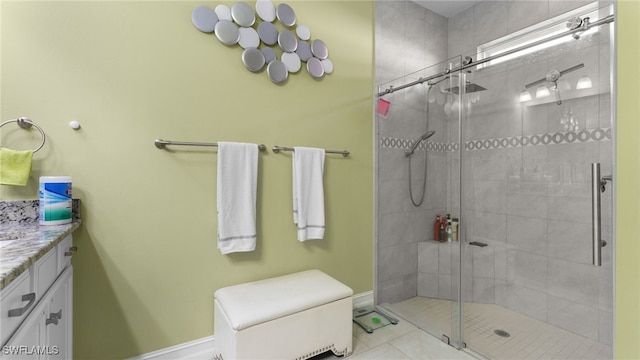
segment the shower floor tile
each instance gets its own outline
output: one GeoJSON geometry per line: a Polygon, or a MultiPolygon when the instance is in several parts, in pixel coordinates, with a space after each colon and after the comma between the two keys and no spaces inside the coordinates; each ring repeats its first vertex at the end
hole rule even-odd
{"type": "MultiPolygon", "coordinates": [[[[491,359],[504,360],[556,359],[560,360],[587,359],[601,360],[614,358],[612,347],[528,317],[493,304],[485,304],[465,303],[465,340],[469,348],[491,359]],[[494,331],[499,329],[509,333],[509,337],[498,336],[494,331]]],[[[451,326],[457,306],[453,301],[415,297],[404,301],[393,304],[382,304],[384,308],[404,319],[410,319],[413,324],[437,336],[441,334],[451,334],[451,326]]]]}

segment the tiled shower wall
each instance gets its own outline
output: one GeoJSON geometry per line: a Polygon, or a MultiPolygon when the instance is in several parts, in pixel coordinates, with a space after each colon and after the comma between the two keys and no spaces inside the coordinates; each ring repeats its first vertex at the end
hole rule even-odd
{"type": "MultiPolygon", "coordinates": [[[[612,344],[613,277],[611,258],[612,245],[603,249],[603,268],[591,265],[591,162],[601,162],[603,175],[610,174],[612,161],[610,85],[610,54],[609,33],[603,26],[597,34],[568,45],[564,49],[512,61],[473,72],[468,78],[489,90],[480,93],[481,99],[469,108],[465,130],[464,199],[467,240],[488,243],[487,247],[467,247],[472,263],[472,282],[464,284],[468,300],[496,304],[607,344],[612,344]],[[560,106],[552,100],[545,104],[531,105],[518,103],[518,96],[526,84],[542,78],[552,69],[562,70],[584,62],[585,68],[561,77],[574,88],[578,78],[587,74],[593,79],[594,89],[560,91],[565,98],[560,106]],[[562,121],[573,115],[579,127],[574,130],[566,129],[562,121]]],[[[449,50],[460,52],[494,39],[586,4],[578,1],[485,1],[449,19],[449,50]],[[473,36],[459,29],[468,28],[473,36]],[[496,22],[490,19],[510,19],[496,22]]],[[[603,237],[611,233],[611,186],[603,195],[603,237]]]]}
{"type": "MultiPolygon", "coordinates": [[[[448,152],[444,149],[429,152],[429,169],[441,169],[427,172],[427,190],[423,204],[418,207],[413,206],[409,197],[408,178],[409,159],[404,155],[404,148],[426,131],[426,86],[419,85],[383,97],[391,103],[388,115],[376,115],[377,159],[377,238],[377,260],[376,289],[377,303],[395,302],[416,296],[418,291],[418,245],[429,239],[431,224],[428,220],[445,211],[447,206],[447,172],[441,170],[447,167],[448,152]]],[[[375,1],[375,36],[376,84],[383,84],[445,60],[447,55],[447,19],[409,1],[375,1]]],[[[442,144],[446,142],[448,130],[442,107],[430,109],[429,129],[437,132],[429,141],[442,144]]],[[[426,152],[420,148],[412,158],[414,200],[424,191],[421,187],[426,152]]]]}
{"type": "MultiPolygon", "coordinates": [[[[598,269],[590,265],[590,162],[602,162],[604,175],[611,172],[612,153],[609,94],[600,92],[564,101],[562,106],[551,103],[524,107],[517,102],[517,95],[527,83],[542,77],[551,69],[563,69],[584,61],[586,70],[571,75],[572,82],[587,72],[601,88],[608,86],[609,56],[608,35],[606,31],[574,52],[487,68],[468,75],[470,80],[487,88],[466,115],[465,133],[464,194],[465,211],[462,217],[468,240],[488,243],[487,248],[465,247],[463,271],[473,275],[462,283],[466,301],[494,303],[605,343],[611,344],[613,304],[611,246],[603,249],[604,266],[598,269]],[[580,130],[567,132],[559,121],[569,110],[579,122],[580,130]]],[[[388,116],[377,116],[378,171],[378,230],[377,303],[394,302],[415,296],[453,299],[455,294],[455,244],[430,242],[434,215],[455,211],[456,195],[450,188],[458,165],[450,155],[451,135],[458,130],[445,118],[441,105],[430,108],[430,130],[436,130],[428,156],[427,194],[423,205],[416,208],[409,201],[407,165],[402,148],[425,131],[424,123],[426,87],[417,86],[384,97],[392,103],[388,116]]],[[[376,1],[376,84],[382,84],[458,54],[475,56],[476,46],[589,3],[578,1],[484,1],[448,19],[442,17],[407,1],[376,1]]],[[[611,233],[611,190],[603,194],[604,234],[611,233]]],[[[419,194],[424,151],[413,157],[414,191],[419,194]]]]}

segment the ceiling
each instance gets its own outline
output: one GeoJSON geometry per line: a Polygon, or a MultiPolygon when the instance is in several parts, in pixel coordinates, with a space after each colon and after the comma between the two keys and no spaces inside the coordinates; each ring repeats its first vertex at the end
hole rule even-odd
{"type": "Polygon", "coordinates": [[[443,16],[448,18],[453,16],[462,11],[469,8],[483,0],[442,0],[438,1],[424,0],[411,0],[414,2],[426,8],[443,16]]]}

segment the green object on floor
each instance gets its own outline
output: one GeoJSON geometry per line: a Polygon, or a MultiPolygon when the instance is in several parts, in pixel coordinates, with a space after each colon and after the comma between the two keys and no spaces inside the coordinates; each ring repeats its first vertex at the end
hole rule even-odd
{"type": "Polygon", "coordinates": [[[353,314],[353,321],[361,327],[368,333],[373,333],[374,330],[385,326],[390,324],[394,325],[398,323],[397,319],[375,307],[363,307],[365,308],[354,309],[353,314]]]}

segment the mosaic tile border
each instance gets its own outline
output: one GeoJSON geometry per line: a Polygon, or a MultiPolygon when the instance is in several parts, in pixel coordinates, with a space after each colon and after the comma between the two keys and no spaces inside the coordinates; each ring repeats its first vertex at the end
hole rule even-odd
{"type": "Polygon", "coordinates": [[[533,146],[577,143],[606,141],[611,140],[611,128],[599,128],[597,129],[550,133],[511,137],[490,139],[470,141],[465,142],[465,150],[483,150],[507,148],[533,146]]]}
{"type": "MultiPolygon", "coordinates": [[[[452,144],[433,142],[428,141],[426,142],[421,142],[417,149],[423,151],[425,150],[433,152],[444,152],[459,151],[459,144],[456,143],[452,144]]],[[[410,148],[412,144],[413,140],[404,139],[389,137],[380,137],[380,146],[386,148],[393,148],[406,150],[410,148]]]]}
{"type": "MultiPolygon", "coordinates": [[[[465,150],[487,150],[508,148],[534,146],[591,142],[607,141],[611,140],[611,128],[599,128],[595,129],[539,134],[521,136],[465,141],[465,150]]],[[[450,152],[459,150],[459,144],[453,143],[422,142],[417,149],[435,152],[450,152]]],[[[391,137],[380,137],[380,147],[385,148],[409,149],[413,140],[403,139],[391,137]]]]}

